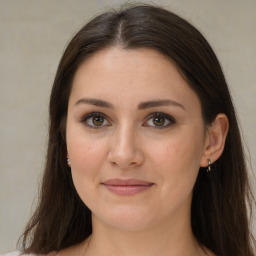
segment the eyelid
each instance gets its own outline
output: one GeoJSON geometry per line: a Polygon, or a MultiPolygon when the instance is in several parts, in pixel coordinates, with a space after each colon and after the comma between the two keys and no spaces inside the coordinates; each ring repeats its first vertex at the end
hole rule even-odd
{"type": "Polygon", "coordinates": [[[93,129],[100,129],[106,127],[104,126],[109,126],[111,125],[108,117],[104,114],[100,112],[91,112],[89,113],[82,116],[84,117],[80,118],[80,122],[81,122],[87,127],[93,129]],[[108,125],[97,126],[91,125],[85,122],[90,118],[92,117],[96,117],[94,116],[104,118],[108,123],[108,125]]]}
{"type": "MultiPolygon", "coordinates": [[[[142,126],[146,126],[158,129],[162,129],[167,128],[172,125],[176,123],[176,119],[168,114],[161,112],[154,112],[149,114],[146,117],[146,122],[145,120],[142,124],[142,126]],[[150,120],[151,119],[156,117],[166,118],[164,119],[167,120],[168,120],[168,124],[163,126],[151,125],[147,124],[150,120]]],[[[111,126],[111,122],[110,119],[106,115],[101,112],[90,112],[82,116],[79,121],[85,125],[87,127],[93,129],[99,129],[103,128],[107,126],[111,126]],[[104,119],[104,123],[105,121],[109,124],[104,124],[99,126],[95,125],[88,124],[87,121],[92,117],[100,117],[104,119]]]]}
{"type": "Polygon", "coordinates": [[[169,115],[162,112],[152,112],[154,113],[150,113],[146,118],[146,120],[143,124],[143,126],[147,126],[152,127],[158,129],[162,129],[167,128],[172,125],[176,123],[176,122],[175,118],[169,115]],[[162,117],[168,120],[169,122],[168,124],[164,126],[144,125],[146,123],[151,119],[155,117],[162,117]]]}

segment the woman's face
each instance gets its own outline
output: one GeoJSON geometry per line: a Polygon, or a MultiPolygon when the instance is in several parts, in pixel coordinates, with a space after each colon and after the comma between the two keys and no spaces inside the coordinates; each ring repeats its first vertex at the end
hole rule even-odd
{"type": "Polygon", "coordinates": [[[66,136],[68,154],[71,161],[71,170],[74,184],[79,195],[85,204],[91,209],[93,216],[93,221],[125,230],[141,230],[161,224],[189,222],[192,192],[199,170],[205,148],[205,136],[200,103],[197,96],[183,79],[171,61],[156,51],[148,49],[125,50],[117,47],[112,47],[98,52],[85,61],[76,72],[69,101],[66,136]]]}

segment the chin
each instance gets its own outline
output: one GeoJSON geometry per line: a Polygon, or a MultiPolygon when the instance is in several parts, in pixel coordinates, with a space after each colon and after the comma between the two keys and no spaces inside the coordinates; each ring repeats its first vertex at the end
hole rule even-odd
{"type": "Polygon", "coordinates": [[[95,221],[100,221],[104,226],[104,224],[123,231],[139,231],[145,229],[153,224],[154,220],[154,218],[151,213],[149,216],[149,211],[127,208],[123,207],[122,209],[116,209],[109,212],[109,211],[104,213],[104,215],[94,215],[95,217],[95,221]]]}

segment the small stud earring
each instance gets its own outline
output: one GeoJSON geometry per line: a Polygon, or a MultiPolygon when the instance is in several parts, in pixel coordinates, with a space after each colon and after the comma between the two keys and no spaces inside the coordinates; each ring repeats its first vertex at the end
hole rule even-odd
{"type": "Polygon", "coordinates": [[[207,172],[209,172],[213,169],[211,167],[212,163],[210,159],[206,160],[208,161],[208,165],[207,172]]]}
{"type": "Polygon", "coordinates": [[[67,164],[70,168],[71,166],[71,162],[69,158],[67,158],[67,164]]]}

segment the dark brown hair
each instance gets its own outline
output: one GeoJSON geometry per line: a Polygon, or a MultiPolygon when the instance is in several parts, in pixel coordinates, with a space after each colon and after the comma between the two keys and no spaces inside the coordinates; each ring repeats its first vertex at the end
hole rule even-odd
{"type": "Polygon", "coordinates": [[[207,174],[203,167],[200,171],[193,192],[191,221],[193,232],[198,241],[210,249],[219,256],[253,256],[248,222],[247,209],[251,201],[243,150],[235,112],[226,81],[219,63],[213,51],[206,40],[197,29],[180,17],[164,9],[148,5],[138,5],[116,11],[110,11],[98,16],[87,24],[76,34],[67,47],[60,62],[53,86],[50,101],[50,118],[48,151],[38,207],[27,226],[23,236],[23,252],[28,253],[47,253],[53,250],[59,250],[78,243],[82,241],[92,233],[91,212],[79,197],[74,187],[70,171],[66,163],[66,152],[65,129],[68,101],[74,75],[80,64],[89,56],[106,47],[118,45],[125,49],[151,48],[160,52],[171,59],[190,86],[197,94],[201,102],[203,118],[206,125],[210,125],[218,113],[225,113],[229,120],[229,129],[223,154],[214,164],[211,173],[207,174]]]}

